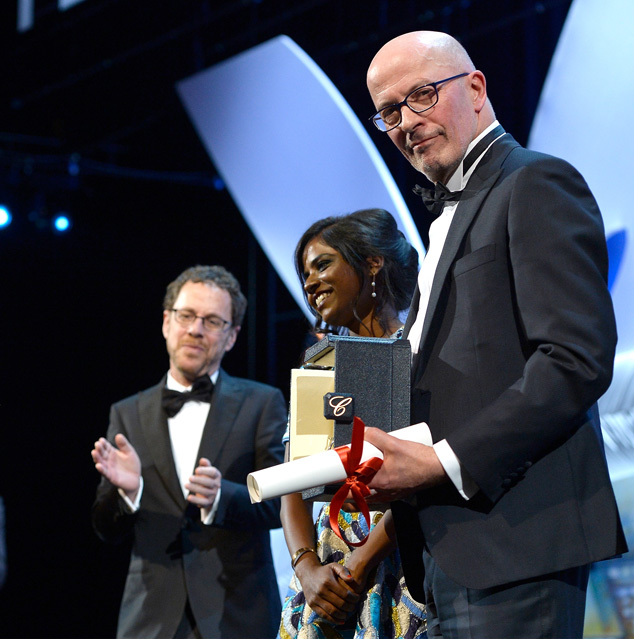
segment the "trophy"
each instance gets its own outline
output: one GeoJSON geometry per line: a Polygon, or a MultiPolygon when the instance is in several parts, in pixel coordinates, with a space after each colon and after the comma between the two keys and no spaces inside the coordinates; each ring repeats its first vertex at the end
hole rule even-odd
{"type": "MultiPolygon", "coordinates": [[[[411,350],[408,340],[328,335],[305,351],[303,368],[292,370],[291,380],[290,427],[290,441],[289,460],[296,460],[336,447],[349,445],[351,441],[354,415],[361,418],[365,425],[379,428],[387,432],[401,429],[410,425],[410,380],[411,350]]],[[[328,502],[337,486],[320,486],[302,491],[304,499],[328,502]]]]}

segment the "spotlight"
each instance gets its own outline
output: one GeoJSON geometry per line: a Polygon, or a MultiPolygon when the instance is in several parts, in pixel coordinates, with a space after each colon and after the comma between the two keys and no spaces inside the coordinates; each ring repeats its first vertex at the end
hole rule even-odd
{"type": "Polygon", "coordinates": [[[8,208],[4,205],[0,205],[0,229],[4,228],[10,225],[12,220],[12,215],[8,208]]]}
{"type": "Polygon", "coordinates": [[[69,217],[64,213],[60,213],[54,217],[53,222],[53,227],[57,232],[62,233],[68,231],[71,227],[71,221],[69,217]]]}

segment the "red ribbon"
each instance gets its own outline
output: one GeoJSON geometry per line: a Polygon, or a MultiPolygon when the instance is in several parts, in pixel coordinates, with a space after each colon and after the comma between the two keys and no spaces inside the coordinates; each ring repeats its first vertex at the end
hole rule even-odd
{"type": "Polygon", "coordinates": [[[363,545],[367,541],[367,536],[358,542],[348,541],[341,532],[338,521],[341,508],[350,491],[352,493],[353,501],[358,509],[363,515],[370,530],[370,522],[369,509],[365,500],[366,496],[370,494],[370,490],[367,485],[381,467],[383,460],[377,457],[371,458],[360,465],[363,447],[365,424],[361,419],[354,416],[351,446],[342,446],[334,449],[339,455],[347,474],[345,482],[338,490],[331,501],[329,519],[332,530],[345,542],[351,546],[356,547],[363,545]]]}

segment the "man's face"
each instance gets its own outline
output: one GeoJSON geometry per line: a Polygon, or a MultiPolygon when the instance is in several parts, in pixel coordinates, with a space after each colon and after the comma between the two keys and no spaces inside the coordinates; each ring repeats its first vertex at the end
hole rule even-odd
{"type": "MultiPolygon", "coordinates": [[[[434,182],[440,181],[445,183],[458,167],[470,142],[477,136],[479,111],[483,101],[481,91],[484,80],[479,72],[473,72],[468,75],[438,86],[439,101],[435,106],[422,113],[415,113],[406,106],[401,107],[402,123],[387,134],[411,164],[434,182]]],[[[368,74],[368,87],[373,101],[377,110],[403,100],[412,90],[431,82],[435,82],[469,70],[442,60],[441,56],[430,50],[423,56],[410,48],[395,45],[383,49],[376,55],[368,74]]]]}
{"type": "Polygon", "coordinates": [[[198,317],[192,324],[185,326],[176,321],[175,313],[164,309],[162,331],[165,338],[170,361],[170,371],[175,379],[182,384],[188,386],[197,378],[205,374],[211,374],[217,370],[224,354],[233,347],[240,328],[229,325],[217,332],[209,331],[203,324],[201,317],[215,317],[231,322],[232,316],[232,307],[231,298],[228,292],[212,284],[199,282],[186,282],[182,287],[174,304],[175,309],[192,311],[198,317]]]}

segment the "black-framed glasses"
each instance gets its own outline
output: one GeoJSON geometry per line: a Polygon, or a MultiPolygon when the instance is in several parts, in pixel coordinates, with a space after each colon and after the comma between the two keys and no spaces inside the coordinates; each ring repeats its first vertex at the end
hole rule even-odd
{"type": "Polygon", "coordinates": [[[385,107],[381,109],[369,118],[380,131],[387,132],[399,126],[402,121],[402,115],[401,110],[403,106],[407,106],[412,112],[421,113],[430,109],[437,104],[439,98],[438,91],[438,86],[453,80],[469,75],[468,71],[439,81],[426,84],[415,89],[408,94],[403,101],[385,107]]]}
{"type": "Polygon", "coordinates": [[[202,321],[204,329],[210,332],[221,332],[226,327],[230,326],[231,322],[214,315],[204,316],[198,316],[193,311],[185,309],[177,309],[173,308],[169,310],[174,313],[176,321],[183,326],[191,326],[199,317],[202,321]]]}

